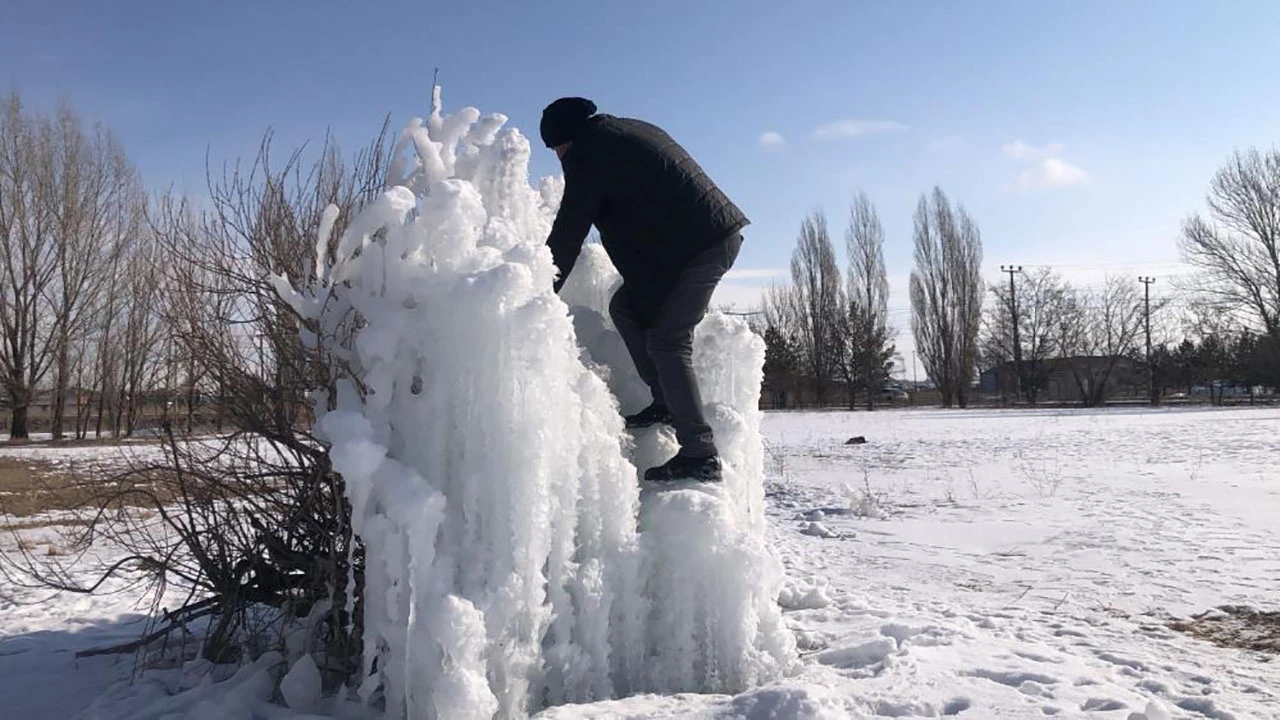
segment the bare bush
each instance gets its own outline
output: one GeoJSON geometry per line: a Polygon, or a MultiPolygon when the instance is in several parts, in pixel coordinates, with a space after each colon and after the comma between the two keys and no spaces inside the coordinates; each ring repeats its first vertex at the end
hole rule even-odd
{"type": "Polygon", "coordinates": [[[1065,294],[1056,329],[1060,350],[1086,406],[1097,406],[1106,402],[1107,386],[1120,362],[1135,357],[1145,315],[1143,303],[1134,281],[1119,277],[1109,277],[1099,291],[1069,289],[1065,294]]]}
{"type": "Polygon", "coordinates": [[[1021,357],[1019,385],[1022,395],[1028,403],[1035,404],[1048,381],[1052,367],[1048,361],[1060,354],[1057,326],[1066,309],[1065,300],[1069,288],[1059,273],[1049,268],[1042,268],[1023,276],[1012,293],[1002,282],[989,285],[992,301],[984,314],[980,348],[985,365],[990,368],[1021,357]],[[1018,332],[1019,352],[1015,352],[1013,327],[1015,307],[1018,332]]]}

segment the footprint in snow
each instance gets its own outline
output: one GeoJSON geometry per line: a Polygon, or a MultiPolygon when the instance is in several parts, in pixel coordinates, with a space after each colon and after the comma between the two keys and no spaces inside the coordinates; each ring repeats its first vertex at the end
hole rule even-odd
{"type": "Polygon", "coordinates": [[[973,677],[982,678],[1014,688],[1018,688],[1028,682],[1044,685],[1053,685],[1059,683],[1058,679],[1050,676],[1036,673],[1026,672],[993,670],[980,668],[964,674],[973,677]]]}
{"type": "Polygon", "coordinates": [[[1229,712],[1218,709],[1212,700],[1205,698],[1190,697],[1179,700],[1174,703],[1178,707],[1189,712],[1197,713],[1211,720],[1237,720],[1236,716],[1229,712]]]}
{"type": "Polygon", "coordinates": [[[950,701],[940,711],[929,702],[878,700],[874,702],[873,711],[876,716],[883,717],[921,717],[952,716],[958,715],[969,708],[971,702],[966,698],[957,698],[950,701]]]}
{"type": "Polygon", "coordinates": [[[1169,691],[1169,687],[1163,683],[1156,680],[1146,679],[1137,684],[1138,688],[1157,694],[1167,694],[1169,691]]]}
{"type": "Polygon", "coordinates": [[[1054,699],[1055,695],[1051,688],[1045,685],[1035,682],[1027,681],[1018,686],[1017,690],[1023,694],[1032,697],[1041,697],[1049,699],[1054,699]]]}
{"type": "Polygon", "coordinates": [[[1018,657],[1035,662],[1047,664],[1059,664],[1063,660],[1054,658],[1028,651],[1015,650],[1013,654],[1018,657]]]}
{"type": "Polygon", "coordinates": [[[1144,663],[1140,661],[1121,657],[1109,652],[1096,652],[1098,658],[1112,664],[1139,671],[1144,671],[1148,670],[1148,666],[1144,663]]]}
{"type": "Polygon", "coordinates": [[[882,663],[892,654],[898,650],[896,642],[891,638],[879,638],[859,645],[834,648],[818,653],[817,660],[822,664],[841,669],[863,669],[882,663]]]}
{"type": "Polygon", "coordinates": [[[1122,710],[1127,708],[1127,705],[1119,701],[1113,699],[1095,698],[1090,698],[1081,706],[1081,710],[1087,712],[1106,712],[1122,710]]]}

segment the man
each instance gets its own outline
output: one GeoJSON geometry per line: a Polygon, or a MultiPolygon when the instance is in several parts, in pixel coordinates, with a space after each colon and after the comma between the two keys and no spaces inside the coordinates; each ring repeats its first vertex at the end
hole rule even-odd
{"type": "Polygon", "coordinates": [[[544,109],[540,129],[543,141],[559,155],[565,175],[565,192],[548,241],[558,270],[557,293],[571,271],[592,224],[599,230],[603,245],[624,282],[610,302],[610,314],[652,396],[652,405],[625,420],[630,429],[665,423],[673,424],[681,450],[668,463],[645,472],[645,480],[666,482],[678,480],[720,481],[721,464],[711,428],[707,424],[692,362],[693,332],[706,312],[714,289],[735,260],[742,242],[740,231],[749,222],[680,145],[661,129],[643,121],[597,114],[595,104],[583,98],[560,98],[544,109]]]}

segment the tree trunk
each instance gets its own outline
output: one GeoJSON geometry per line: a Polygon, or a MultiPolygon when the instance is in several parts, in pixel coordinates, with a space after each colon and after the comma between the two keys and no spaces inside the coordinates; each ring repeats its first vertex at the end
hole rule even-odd
{"type": "Polygon", "coordinates": [[[106,395],[105,386],[105,381],[98,392],[96,418],[95,425],[95,437],[100,439],[102,436],[104,413],[104,403],[106,395]]]}
{"type": "Polygon", "coordinates": [[[15,401],[11,416],[11,426],[10,439],[26,439],[29,437],[28,426],[28,405],[26,401],[15,401]]]}
{"type": "Polygon", "coordinates": [[[874,374],[872,371],[871,363],[868,363],[865,369],[866,384],[865,388],[866,392],[866,408],[869,412],[874,411],[875,407],[874,382],[874,374]]]}
{"type": "Polygon", "coordinates": [[[29,438],[28,417],[30,394],[25,384],[24,367],[14,367],[10,376],[9,396],[12,404],[10,430],[10,439],[25,439],[29,438]]]}
{"type": "Polygon", "coordinates": [[[69,339],[63,331],[59,341],[59,348],[57,352],[56,373],[51,423],[51,432],[53,440],[60,440],[64,438],[65,403],[69,382],[68,374],[69,368],[69,339]]]}

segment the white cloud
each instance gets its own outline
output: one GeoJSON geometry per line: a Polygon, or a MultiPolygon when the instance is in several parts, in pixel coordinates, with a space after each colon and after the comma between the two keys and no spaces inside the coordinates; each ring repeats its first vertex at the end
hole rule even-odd
{"type": "Polygon", "coordinates": [[[1061,155],[1063,148],[1062,143],[1050,143],[1042,148],[1034,146],[1020,139],[1002,145],[1002,153],[1007,157],[1020,160],[1036,160],[1061,155]]]}
{"type": "Polygon", "coordinates": [[[712,300],[712,306],[718,308],[729,307],[741,312],[749,312],[759,310],[763,303],[764,298],[770,286],[762,285],[735,283],[721,283],[715,289],[712,300]]]}
{"type": "Polygon", "coordinates": [[[724,280],[743,280],[770,279],[782,276],[786,274],[788,270],[784,268],[763,268],[755,269],[746,268],[742,269],[731,269],[724,276],[724,280]]]}
{"type": "Polygon", "coordinates": [[[860,120],[845,119],[827,123],[816,128],[813,134],[815,140],[831,140],[854,137],[868,134],[901,131],[906,129],[905,125],[892,121],[860,120]]]}
{"type": "Polygon", "coordinates": [[[1020,190],[1069,186],[1088,182],[1089,176],[1086,170],[1061,158],[1064,147],[1061,143],[1050,143],[1042,147],[1038,147],[1020,140],[1003,144],[1001,150],[1006,157],[1023,162],[1026,167],[1016,178],[1015,187],[1020,190]]]}
{"type": "Polygon", "coordinates": [[[758,144],[763,147],[775,147],[783,145],[786,143],[784,136],[775,131],[767,131],[760,135],[758,139],[758,144]]]}
{"type": "Polygon", "coordinates": [[[1084,169],[1056,157],[1047,157],[1035,163],[1035,165],[1019,174],[1016,183],[1017,188],[1025,190],[1037,188],[1060,187],[1085,183],[1088,179],[1088,174],[1084,169]]]}

